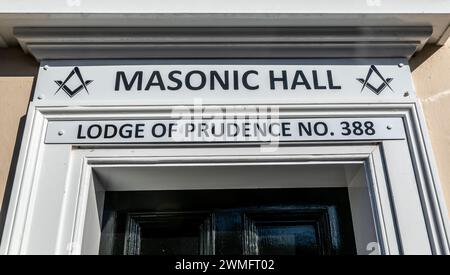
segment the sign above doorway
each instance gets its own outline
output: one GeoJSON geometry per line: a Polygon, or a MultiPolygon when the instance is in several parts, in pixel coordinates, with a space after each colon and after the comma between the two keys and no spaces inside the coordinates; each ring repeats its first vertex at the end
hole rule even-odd
{"type": "Polygon", "coordinates": [[[127,143],[149,144],[154,143],[182,143],[259,142],[320,141],[378,140],[392,140],[405,138],[403,122],[402,118],[313,118],[291,119],[270,118],[266,119],[232,119],[152,120],[80,121],[49,121],[45,142],[49,144],[85,144],[108,143],[112,144],[127,143]]]}
{"type": "Polygon", "coordinates": [[[120,60],[92,61],[54,61],[42,62],[37,80],[34,101],[38,105],[112,105],[136,102],[143,104],[192,104],[196,102],[219,104],[224,103],[250,102],[291,103],[335,101],[344,102],[363,101],[374,102],[386,100],[410,100],[415,97],[409,67],[404,59],[356,59],[334,60],[324,59],[232,60],[205,60],[120,60]]]}

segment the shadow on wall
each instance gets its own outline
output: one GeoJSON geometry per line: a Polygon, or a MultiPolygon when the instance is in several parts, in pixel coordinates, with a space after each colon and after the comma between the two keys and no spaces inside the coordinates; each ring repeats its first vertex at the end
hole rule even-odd
{"type": "Polygon", "coordinates": [[[9,203],[12,190],[15,173],[20,150],[20,146],[22,141],[24,129],[25,128],[26,116],[22,116],[19,122],[19,126],[17,132],[17,136],[14,147],[7,179],[5,186],[4,195],[1,203],[0,214],[0,242],[3,235],[4,226],[6,221],[6,215],[8,208],[9,203]]]}
{"type": "Polygon", "coordinates": [[[0,48],[0,77],[7,77],[36,76],[38,67],[38,63],[32,56],[24,54],[21,48],[0,48]]]}
{"type": "Polygon", "coordinates": [[[414,54],[411,58],[409,64],[410,62],[410,68],[412,73],[417,68],[435,53],[443,46],[432,45],[428,45],[428,43],[421,51],[414,54]]]}
{"type": "MultiPolygon", "coordinates": [[[[26,104],[32,99],[38,68],[38,63],[32,56],[24,54],[21,48],[0,48],[0,78],[5,77],[7,78],[12,77],[33,77],[33,83],[28,102],[26,104]]],[[[0,241],[3,234],[4,225],[6,217],[7,210],[9,203],[13,183],[21,144],[26,120],[26,115],[19,117],[17,132],[11,129],[10,134],[16,133],[16,139],[14,145],[11,161],[6,181],[3,199],[0,198],[1,207],[0,212],[0,241]]],[[[5,107],[10,108],[15,107],[4,104],[0,104],[0,108],[5,107]]],[[[0,156],[0,159],[7,159],[11,156],[0,156]]],[[[2,184],[4,183],[0,183],[0,189],[2,184]]],[[[0,88],[0,94],[2,91],[0,88]]]]}

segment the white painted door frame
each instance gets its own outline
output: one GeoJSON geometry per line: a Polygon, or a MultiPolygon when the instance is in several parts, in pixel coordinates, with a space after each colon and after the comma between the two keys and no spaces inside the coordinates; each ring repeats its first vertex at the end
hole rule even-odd
{"type": "MultiPolygon", "coordinates": [[[[115,166],[176,165],[182,166],[197,165],[223,165],[229,163],[281,163],[285,162],[314,164],[355,162],[363,164],[367,174],[378,241],[382,254],[449,254],[448,217],[441,191],[420,109],[416,103],[336,104],[284,104],[270,107],[278,108],[280,117],[399,117],[403,119],[407,138],[403,140],[383,140],[368,142],[355,141],[319,143],[311,142],[283,144],[274,152],[262,152],[257,144],[212,145],[154,146],[132,145],[96,145],[44,144],[47,123],[54,120],[109,119],[169,119],[175,107],[187,111],[196,111],[194,106],[142,106],[137,102],[131,106],[73,107],[37,107],[31,103],[1,242],[0,253],[5,254],[78,254],[89,251],[83,249],[83,240],[99,238],[91,234],[85,225],[88,218],[87,212],[92,180],[92,170],[99,165],[115,166]]],[[[208,105],[202,106],[203,110],[216,110],[221,106],[208,105]]]]}

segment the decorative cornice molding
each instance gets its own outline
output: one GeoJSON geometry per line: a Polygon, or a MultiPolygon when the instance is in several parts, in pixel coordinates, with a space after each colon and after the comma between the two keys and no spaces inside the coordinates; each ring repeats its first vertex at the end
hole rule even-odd
{"type": "Polygon", "coordinates": [[[245,27],[241,28],[233,27],[196,27],[176,28],[170,27],[146,28],[86,28],[60,27],[56,28],[42,27],[19,27],[14,29],[15,36],[25,51],[30,52],[37,60],[48,59],[93,59],[116,58],[322,58],[397,57],[410,57],[413,53],[422,48],[432,34],[432,27],[272,27],[268,28],[258,27],[245,27]]]}

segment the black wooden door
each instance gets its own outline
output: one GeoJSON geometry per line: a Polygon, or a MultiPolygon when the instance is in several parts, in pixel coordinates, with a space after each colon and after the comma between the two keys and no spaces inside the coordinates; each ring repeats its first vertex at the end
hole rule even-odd
{"type": "Polygon", "coordinates": [[[272,189],[176,191],[108,192],[106,196],[100,254],[201,255],[315,255],[354,254],[355,249],[352,224],[346,188],[322,188],[320,189],[272,189]]]}

